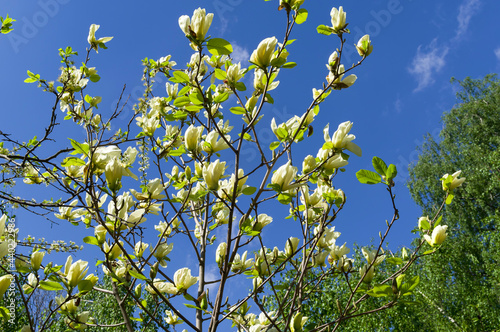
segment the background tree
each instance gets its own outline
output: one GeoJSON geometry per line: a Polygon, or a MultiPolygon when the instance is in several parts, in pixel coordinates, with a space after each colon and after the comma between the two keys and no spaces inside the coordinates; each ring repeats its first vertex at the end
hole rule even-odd
{"type": "Polygon", "coordinates": [[[449,227],[449,243],[435,254],[422,261],[420,265],[415,267],[422,279],[421,302],[425,304],[419,317],[421,321],[437,330],[449,329],[453,325],[467,331],[481,331],[492,330],[500,326],[500,272],[499,264],[500,254],[500,216],[500,83],[496,75],[489,75],[482,79],[467,78],[463,81],[451,80],[460,85],[460,90],[457,94],[457,105],[443,116],[443,128],[438,141],[429,135],[420,149],[419,161],[410,168],[409,188],[412,196],[424,211],[424,215],[432,213],[438,207],[440,187],[432,183],[432,174],[449,173],[459,168],[468,179],[464,189],[456,193],[459,200],[445,211],[443,220],[449,227]],[[443,314],[433,309],[429,302],[433,303],[443,309],[443,314]],[[454,319],[457,324],[450,325],[450,319],[442,319],[447,315],[454,319]]]}

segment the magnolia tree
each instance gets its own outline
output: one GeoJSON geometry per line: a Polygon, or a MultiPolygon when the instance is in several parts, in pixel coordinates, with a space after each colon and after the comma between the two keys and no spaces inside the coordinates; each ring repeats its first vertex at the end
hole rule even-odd
{"type": "MultiPolygon", "coordinates": [[[[181,68],[170,55],[157,60],[145,59],[143,78],[145,89],[143,97],[134,107],[135,113],[120,130],[110,131],[111,125],[116,126],[124,104],[120,101],[112,115],[97,113],[101,97],[87,93],[99,79],[97,68],[91,66],[92,57],[108,46],[113,37],[98,37],[99,25],[91,25],[88,37],[89,46],[80,67],[74,66],[78,55],[71,47],[58,50],[63,64],[57,80],[51,81],[29,71],[26,83],[35,83],[54,98],[50,122],[43,137],[22,143],[4,134],[0,155],[3,170],[1,199],[6,203],[73,223],[80,231],[71,239],[94,247],[98,251],[97,266],[112,280],[110,289],[100,288],[97,271],[88,271],[94,262],[69,256],[63,265],[55,264],[48,253],[55,249],[75,249],[73,244],[37,242],[32,239],[19,240],[7,213],[0,219],[0,256],[16,268],[14,273],[4,264],[0,285],[0,294],[16,292],[27,322],[22,331],[49,330],[54,317],[61,317],[69,329],[82,330],[88,327],[113,327],[132,332],[137,321],[165,330],[178,325],[187,331],[214,331],[229,323],[239,331],[313,331],[336,330],[344,320],[389,308],[413,291],[419,280],[403,274],[416,259],[437,249],[446,238],[446,226],[438,225],[440,209],[435,216],[420,219],[421,244],[414,253],[405,252],[402,257],[384,254],[382,247],[398,215],[392,191],[396,168],[375,157],[373,163],[375,171],[361,170],[356,175],[361,183],[385,185],[394,213],[374,250],[363,249],[366,262],[352,262],[347,244],[337,245],[340,233],[335,231],[334,222],[346,202],[346,191],[334,187],[335,179],[348,164],[349,154],[361,156],[361,148],[354,143],[351,121],[340,123],[334,132],[327,126],[323,128],[324,143],[315,156],[309,155],[302,160],[293,159],[295,143],[308,139],[321,105],[332,93],[352,86],[357,79],[351,72],[365,61],[374,48],[367,34],[356,43],[360,61],[348,67],[341,63],[348,30],[343,7],[331,9],[329,23],[316,28],[326,38],[336,38],[339,47],[328,57],[325,82],[319,82],[303,112],[281,124],[263,115],[266,106],[273,103],[272,92],[279,87],[279,73],[294,67],[296,63],[288,61],[293,28],[308,18],[302,1],[282,0],[279,7],[286,23],[285,36],[264,38],[252,53],[248,64],[234,63],[231,43],[207,34],[214,16],[199,7],[192,15],[179,17],[179,25],[194,52],[185,68],[181,68]],[[350,297],[346,303],[337,302],[339,317],[313,325],[300,311],[310,293],[319,287],[327,274],[350,286],[350,297]],[[84,305],[85,298],[93,292],[101,292],[119,306],[122,317],[118,322],[98,321],[84,305]],[[44,148],[52,137],[62,113],[67,126],[83,128],[85,135],[72,137],[65,147],[54,152],[44,148]],[[277,223],[270,210],[271,204],[284,207],[279,216],[289,215],[282,228],[290,233],[288,240],[278,244],[269,236],[263,236],[271,222],[277,223]],[[59,199],[16,197],[14,184],[21,178],[25,185],[39,186],[59,199]],[[35,322],[31,301],[38,292],[53,294],[45,316],[35,322]],[[390,259],[395,268],[379,283],[371,283],[383,259],[390,259]],[[359,312],[359,305],[371,297],[387,297],[385,305],[363,312],[359,312]],[[262,144],[258,129],[269,126],[277,139],[269,146],[262,144]],[[279,276],[284,270],[292,274],[293,285],[279,294],[279,276]],[[242,153],[246,148],[259,151],[256,163],[243,163],[242,153]],[[235,298],[226,297],[232,284],[249,283],[235,298]],[[273,311],[266,311],[264,291],[277,302],[273,311]],[[166,89],[155,87],[155,76],[167,77],[166,89]],[[185,266],[187,255],[195,259],[195,264],[175,269],[169,266],[185,266]],[[20,245],[33,246],[32,252],[23,254],[20,245]],[[250,75],[254,85],[248,88],[242,81],[250,75]],[[307,276],[313,271],[323,271],[312,281],[307,276]],[[153,301],[144,301],[145,294],[151,294],[153,301]],[[215,266],[219,269],[215,274],[207,272],[215,266]],[[135,304],[131,312],[125,307],[131,303],[135,304]]],[[[456,173],[442,177],[445,198],[450,204],[453,190],[463,182],[456,173]]],[[[5,301],[1,311],[4,320],[9,321],[14,314],[5,301]]]]}

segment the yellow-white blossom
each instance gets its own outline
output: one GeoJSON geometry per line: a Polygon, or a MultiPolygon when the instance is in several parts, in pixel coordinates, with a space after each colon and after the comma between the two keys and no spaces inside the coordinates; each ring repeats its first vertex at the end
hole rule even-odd
{"type": "Polygon", "coordinates": [[[219,181],[224,174],[226,167],[226,162],[221,162],[218,158],[217,160],[207,165],[203,165],[203,177],[209,190],[217,190],[219,187],[219,181]]]}
{"type": "Polygon", "coordinates": [[[10,286],[13,277],[11,274],[7,274],[0,277],[0,298],[2,298],[4,294],[10,286]]]}
{"type": "Polygon", "coordinates": [[[253,51],[250,58],[250,62],[251,62],[262,68],[268,67],[271,61],[277,42],[276,37],[267,38],[260,42],[256,50],[253,51]]]}
{"type": "Polygon", "coordinates": [[[432,246],[441,245],[447,237],[447,233],[446,233],[448,226],[446,225],[439,225],[434,228],[434,229],[431,236],[425,234],[424,237],[428,244],[432,246]]]}
{"type": "Polygon", "coordinates": [[[148,248],[149,244],[145,243],[141,242],[143,241],[139,241],[135,244],[134,251],[136,256],[138,257],[142,257],[143,254],[146,249],[148,248]]]}
{"type": "MultiPolygon", "coordinates": [[[[179,25],[181,29],[185,35],[195,39],[196,41],[201,42],[204,40],[209,28],[210,28],[213,18],[214,14],[212,13],[206,14],[206,10],[201,8],[197,8],[193,13],[191,19],[186,15],[181,16],[179,19],[179,25]]],[[[195,50],[196,48],[192,46],[195,50]]]]}
{"type": "Polygon", "coordinates": [[[292,166],[289,160],[288,163],[282,166],[275,171],[271,179],[271,183],[280,187],[280,191],[284,191],[295,188],[301,184],[296,183],[292,183],[297,173],[297,167],[292,166]]]}
{"type": "Polygon", "coordinates": [[[40,267],[45,254],[45,252],[43,251],[35,251],[37,252],[33,252],[31,256],[31,265],[34,271],[38,270],[40,267]]]}
{"type": "Polygon", "coordinates": [[[334,7],[330,12],[332,27],[333,28],[335,33],[339,33],[340,31],[346,27],[346,13],[342,10],[344,9],[341,5],[338,9],[334,7]]]}
{"type": "Polygon", "coordinates": [[[213,130],[206,136],[205,140],[202,144],[202,148],[206,153],[211,154],[215,153],[222,150],[226,149],[230,146],[225,141],[230,142],[231,138],[228,134],[223,137],[226,139],[220,138],[218,137],[220,137],[217,131],[213,130]]]}
{"type": "Polygon", "coordinates": [[[327,125],[323,130],[325,142],[331,141],[335,149],[346,149],[350,151],[358,156],[362,156],[361,148],[351,141],[356,138],[355,135],[349,133],[354,123],[347,121],[340,124],[334,134],[332,138],[330,138],[329,131],[329,126],[327,125]]]}
{"type": "Polygon", "coordinates": [[[459,178],[457,177],[461,174],[461,170],[459,170],[451,175],[451,176],[448,174],[444,174],[442,178],[441,177],[443,190],[448,191],[450,191],[456,188],[461,186],[462,184],[466,179],[467,178],[459,178]]]}
{"type": "Polygon", "coordinates": [[[73,263],[72,263],[66,275],[66,278],[70,287],[74,287],[78,285],[79,282],[85,277],[86,273],[88,270],[88,262],[80,260],[77,261],[73,263]]]}
{"type": "Polygon", "coordinates": [[[373,45],[371,43],[370,38],[371,37],[367,34],[360,38],[356,46],[357,51],[360,56],[369,56],[373,49],[373,45]]]}
{"type": "Polygon", "coordinates": [[[373,280],[375,273],[374,265],[369,268],[371,269],[367,269],[369,265],[364,265],[360,268],[359,272],[361,277],[363,277],[364,275],[363,282],[365,283],[369,283],[373,280]]]}
{"type": "Polygon", "coordinates": [[[166,197],[163,193],[163,191],[165,187],[162,182],[161,179],[157,178],[156,179],[150,180],[147,185],[146,187],[146,191],[140,193],[133,189],[129,190],[134,196],[136,199],[141,200],[145,200],[162,199],[166,197]]]}
{"type": "Polygon", "coordinates": [[[199,141],[201,137],[202,131],[203,133],[203,128],[202,126],[196,127],[192,125],[190,125],[186,130],[185,134],[184,135],[184,143],[187,150],[191,152],[195,152],[198,150],[199,146],[199,141]]]}
{"type": "Polygon", "coordinates": [[[376,261],[372,264],[375,266],[379,265],[385,259],[385,255],[378,255],[377,257],[377,249],[371,250],[367,248],[363,247],[362,250],[363,255],[369,264],[370,264],[374,261],[376,261]]]}
{"type": "Polygon", "coordinates": [[[215,259],[218,266],[221,267],[224,262],[224,259],[226,255],[227,247],[227,243],[225,242],[223,242],[219,244],[216,251],[215,259]]]}

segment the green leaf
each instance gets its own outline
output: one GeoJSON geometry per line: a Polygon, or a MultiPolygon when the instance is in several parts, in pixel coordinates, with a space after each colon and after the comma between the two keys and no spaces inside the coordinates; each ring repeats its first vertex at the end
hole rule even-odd
{"type": "Polygon", "coordinates": [[[374,172],[367,170],[361,170],[356,173],[357,180],[358,179],[360,183],[371,184],[376,184],[381,182],[381,180],[380,175],[374,172]]]}
{"type": "Polygon", "coordinates": [[[89,280],[82,279],[78,284],[78,289],[80,293],[86,293],[92,290],[93,288],[93,283],[89,280]]]}
{"type": "Polygon", "coordinates": [[[270,65],[274,67],[278,67],[279,68],[286,63],[286,59],[279,57],[280,58],[276,58],[271,61],[270,65]]]}
{"type": "Polygon", "coordinates": [[[246,87],[244,83],[242,82],[237,82],[235,85],[236,90],[241,91],[246,91],[247,88],[246,87]]]}
{"type": "Polygon", "coordinates": [[[288,62],[284,64],[283,64],[282,68],[294,68],[297,64],[294,62],[288,62]]]}
{"type": "Polygon", "coordinates": [[[9,310],[6,308],[2,306],[0,306],[0,317],[6,321],[9,319],[9,310]]]}
{"type": "Polygon", "coordinates": [[[215,68],[215,77],[220,80],[225,80],[227,78],[227,74],[226,71],[223,70],[219,68],[215,68]]]}
{"type": "Polygon", "coordinates": [[[422,219],[422,221],[420,223],[421,228],[424,230],[428,230],[430,229],[430,225],[428,221],[426,219],[422,219]]]}
{"type": "Polygon", "coordinates": [[[266,93],[265,97],[265,101],[271,104],[274,104],[274,100],[269,93],[266,93]]]}
{"type": "Polygon", "coordinates": [[[319,25],[317,28],[317,32],[324,35],[331,35],[333,33],[333,29],[330,27],[323,25],[319,25]]]}
{"type": "Polygon", "coordinates": [[[82,166],[86,165],[86,162],[83,160],[79,158],[73,157],[66,157],[61,164],[61,166],[65,167],[74,166],[82,166]]]}
{"type": "Polygon", "coordinates": [[[286,193],[282,193],[278,195],[278,201],[282,204],[286,205],[290,204],[293,198],[290,194],[286,193]]]}
{"type": "Polygon", "coordinates": [[[92,75],[90,75],[89,78],[91,82],[95,83],[99,81],[100,80],[100,76],[96,74],[92,75]]]}
{"type": "Polygon", "coordinates": [[[242,194],[247,195],[251,195],[255,193],[256,189],[256,187],[254,187],[248,186],[250,187],[246,187],[242,190],[242,194]]]}
{"type": "Polygon", "coordinates": [[[447,205],[451,204],[452,200],[453,200],[454,196],[451,192],[449,192],[447,197],[446,200],[446,204],[449,204],[447,205]]]}
{"type": "Polygon", "coordinates": [[[229,98],[229,94],[228,92],[224,92],[224,93],[218,95],[214,98],[213,102],[215,103],[219,103],[219,104],[225,101],[229,98]]]}
{"type": "Polygon", "coordinates": [[[247,141],[251,141],[251,142],[253,141],[251,135],[247,133],[246,132],[243,136],[243,140],[244,139],[247,141]]]}
{"type": "Polygon", "coordinates": [[[269,147],[271,151],[274,150],[278,147],[279,147],[280,143],[279,141],[275,141],[271,143],[269,147]]]}
{"type": "Polygon", "coordinates": [[[71,144],[75,151],[74,150],[71,154],[73,155],[78,154],[83,154],[87,156],[88,158],[89,148],[89,147],[87,143],[82,144],[70,138],[69,139],[71,143],[71,144]]]}
{"type": "Polygon", "coordinates": [[[184,305],[188,308],[196,309],[198,310],[202,310],[202,309],[194,305],[190,304],[188,304],[184,303],[184,305]]]}
{"type": "Polygon", "coordinates": [[[185,86],[178,92],[178,96],[182,96],[189,92],[191,88],[188,84],[187,86],[185,86]]]}
{"type": "Polygon", "coordinates": [[[377,173],[378,173],[382,176],[386,176],[387,170],[387,166],[386,164],[381,158],[374,156],[372,160],[372,164],[377,173]]]}
{"type": "Polygon", "coordinates": [[[420,277],[419,276],[415,276],[413,277],[401,286],[400,291],[403,296],[411,295],[412,294],[411,292],[416,288],[420,281],[420,277]]]}
{"type": "Polygon", "coordinates": [[[44,290],[51,291],[57,291],[62,290],[64,289],[62,285],[56,282],[52,281],[40,281],[39,283],[39,287],[44,290]]]}
{"type": "Polygon", "coordinates": [[[307,19],[308,15],[308,11],[305,9],[299,9],[296,16],[295,21],[297,24],[301,24],[305,22],[307,19]]]}
{"type": "Polygon", "coordinates": [[[383,285],[375,285],[374,288],[369,290],[366,294],[373,297],[385,297],[393,295],[392,288],[390,285],[384,285],[386,284],[383,285]]]}
{"type": "Polygon", "coordinates": [[[99,246],[99,242],[98,241],[95,237],[91,236],[86,236],[88,237],[83,238],[84,243],[88,244],[93,245],[99,246]]]}
{"type": "Polygon", "coordinates": [[[233,48],[231,44],[227,41],[223,39],[219,38],[212,38],[214,39],[210,39],[207,43],[207,48],[210,53],[214,55],[228,55],[232,53],[233,52],[233,48]]]}
{"type": "Polygon", "coordinates": [[[28,78],[23,81],[26,83],[32,83],[38,81],[40,79],[40,75],[38,74],[34,75],[31,71],[27,70],[28,78]]]}
{"type": "Polygon", "coordinates": [[[182,96],[175,99],[173,104],[177,107],[182,107],[187,105],[191,103],[191,101],[189,97],[187,96],[182,96]]]}
{"type": "Polygon", "coordinates": [[[230,111],[234,114],[240,115],[242,114],[246,114],[246,112],[245,108],[241,107],[234,107],[230,108],[230,111]]]}
{"type": "Polygon", "coordinates": [[[190,79],[188,75],[182,71],[174,71],[173,73],[173,77],[169,80],[175,83],[189,83],[190,81],[190,79]]]}
{"type": "Polygon", "coordinates": [[[132,269],[128,271],[131,276],[138,279],[143,280],[147,280],[147,279],[143,274],[138,272],[134,269],[132,269]]]}
{"type": "Polygon", "coordinates": [[[394,164],[390,164],[387,170],[386,174],[386,178],[388,181],[393,179],[395,178],[397,174],[397,170],[395,165],[394,164]]]}
{"type": "Polygon", "coordinates": [[[188,105],[184,107],[187,111],[192,112],[197,112],[203,108],[203,106],[201,105],[188,105]]]}
{"type": "Polygon", "coordinates": [[[385,260],[390,264],[395,265],[400,265],[404,262],[403,261],[401,258],[397,257],[390,257],[385,260]]]}
{"type": "MultiPolygon", "coordinates": [[[[443,217],[441,216],[443,215],[439,216],[437,220],[434,224],[434,227],[438,226],[441,222],[443,217]]],[[[430,226],[429,227],[430,229],[430,226]]]]}
{"type": "Polygon", "coordinates": [[[196,105],[203,105],[204,102],[203,97],[198,91],[194,93],[191,93],[189,96],[190,102],[196,105]]]}

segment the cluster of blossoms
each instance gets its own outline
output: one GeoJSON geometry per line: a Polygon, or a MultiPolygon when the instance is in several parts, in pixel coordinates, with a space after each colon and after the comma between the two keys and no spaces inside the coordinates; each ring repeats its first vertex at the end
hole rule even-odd
{"type": "MultiPolygon", "coordinates": [[[[357,270],[352,259],[347,256],[351,250],[337,241],[340,235],[332,224],[347,199],[344,191],[333,186],[334,177],[348,164],[348,152],[361,157],[362,152],[351,132],[353,122],[342,122],[331,136],[329,123],[323,129],[324,143],[315,156],[309,154],[303,159],[301,170],[292,163],[292,145],[310,136],[320,105],[332,91],[348,88],[356,82],[356,75],[347,73],[358,65],[347,68],[340,62],[342,50],[332,52],[326,64],[328,71],[322,90],[312,90],[313,103],[304,113],[279,124],[272,118],[270,126],[276,140],[265,153],[255,129],[263,117],[263,105],[274,102],[269,92],[280,86],[277,77],[280,71],[295,66],[288,59],[287,43],[281,45],[275,36],[263,39],[251,54],[248,68],[231,58],[232,46],[224,40],[211,38],[208,34],[214,15],[198,7],[191,17],[185,15],[179,18],[179,25],[194,51],[185,69],[174,69],[177,64],[169,55],[156,60],[145,60],[146,97],[140,101],[133,118],[140,133],[134,138],[120,131],[107,140],[100,136],[108,126],[95,111],[102,98],[86,96],[80,101],[76,94],[100,79],[95,68],[67,66],[60,73],[60,108],[71,119],[87,128],[89,135],[85,144],[71,140],[73,151],[62,163],[58,171],[50,172],[36,164],[27,163],[23,171],[25,184],[57,183],[59,179],[73,196],[59,205],[55,217],[78,225],[80,221],[94,231],[93,236],[84,237],[85,242],[98,247],[104,257],[100,263],[103,271],[115,284],[128,286],[135,282],[135,300],[140,299],[142,289],[153,295],[155,300],[169,302],[172,297],[183,295],[198,312],[208,313],[206,292],[210,283],[224,285],[227,280],[239,274],[249,275],[253,280],[253,296],[261,291],[266,281],[290,266],[304,275],[307,269],[321,269],[329,264],[334,274],[350,274],[357,270]],[[259,213],[259,204],[274,199],[290,209],[289,219],[299,220],[303,238],[289,237],[282,248],[264,246],[262,233],[274,220],[269,214],[259,213]],[[189,267],[178,268],[172,277],[167,276],[167,263],[172,257],[174,235],[185,236],[205,269],[210,267],[204,257],[213,257],[221,279],[208,281],[207,276],[192,276],[189,267]],[[241,117],[241,132],[234,133],[222,105],[230,98],[238,103],[228,111],[241,117]],[[242,152],[251,145],[261,152],[259,166],[243,162],[242,152]],[[153,96],[152,79],[161,74],[168,78],[164,92],[166,96],[153,96]],[[158,239],[154,242],[145,241],[146,228],[156,216],[162,220],[154,225],[158,239]],[[253,70],[253,92],[245,99],[241,93],[247,89],[243,80],[253,70]],[[257,189],[247,177],[266,172],[257,189]],[[242,248],[257,239],[261,246],[252,253],[242,248]],[[168,160],[174,164],[169,174],[161,168],[168,160]],[[132,170],[136,159],[140,159],[139,178],[132,170]],[[130,146],[123,152],[120,146],[136,141],[138,148],[130,146]],[[126,182],[134,183],[137,189],[122,190],[126,182]],[[235,164],[224,158],[231,153],[235,154],[235,164]],[[197,284],[197,296],[190,295],[192,287],[197,284]],[[278,161],[284,154],[289,156],[287,162],[278,161]],[[250,200],[248,211],[241,204],[250,200]],[[227,237],[221,240],[222,234],[227,230],[227,237]],[[204,54],[206,48],[213,56],[204,54]]],[[[27,275],[23,290],[27,295],[37,289],[66,291],[65,295],[56,296],[56,301],[68,327],[81,330],[95,322],[90,312],[79,308],[79,296],[91,291],[99,279],[89,272],[88,262],[68,257],[64,266],[42,265],[46,251],[36,250],[25,260],[18,263],[18,270],[27,275]]],[[[275,331],[276,312],[249,313],[246,302],[242,302],[226,315],[239,328],[253,332],[275,331]]],[[[367,263],[359,264],[359,276],[367,290],[385,256],[380,248],[373,249],[361,248],[367,263]]],[[[441,245],[446,237],[447,226],[433,225],[429,218],[423,217],[418,221],[425,240],[433,247],[441,245]]],[[[331,9],[331,26],[318,26],[319,33],[341,36],[348,32],[345,11],[340,7],[331,9]]],[[[302,331],[308,319],[301,314],[299,305],[288,317],[290,331],[302,331]]],[[[91,50],[105,49],[112,37],[96,38],[97,24],[90,27],[88,39],[91,50]]],[[[458,173],[442,177],[443,188],[449,197],[464,181],[458,173]]],[[[362,62],[373,50],[370,37],[366,34],[355,45],[362,62]]],[[[304,0],[280,0],[280,6],[297,19],[304,0]]],[[[179,325],[186,320],[179,311],[167,310],[163,319],[167,325],[179,325]]],[[[0,220],[0,259],[7,254],[7,244],[2,238],[5,221],[4,216],[0,220]]],[[[0,296],[10,286],[12,277],[0,277],[0,296]]],[[[383,165],[380,176],[390,188],[390,178],[383,165]]],[[[62,56],[66,60],[73,53],[67,49],[62,56]]],[[[222,287],[218,297],[223,298],[222,287]]]]}

